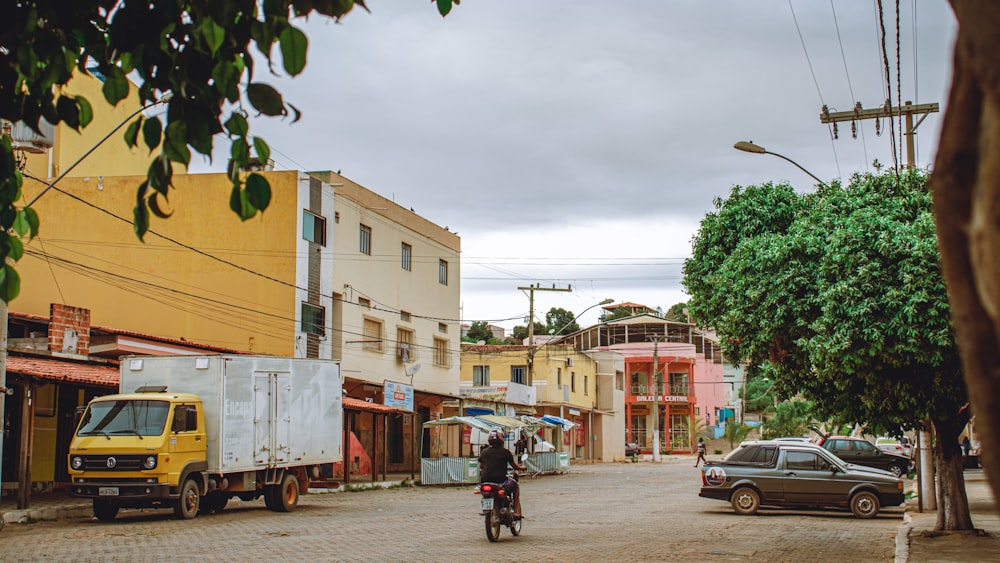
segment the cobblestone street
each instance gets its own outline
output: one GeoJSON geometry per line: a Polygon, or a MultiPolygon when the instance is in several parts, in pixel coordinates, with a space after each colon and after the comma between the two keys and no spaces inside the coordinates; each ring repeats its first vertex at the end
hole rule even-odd
{"type": "Polygon", "coordinates": [[[885,508],[876,520],[858,520],[846,511],[812,511],[766,510],[753,517],[737,516],[727,503],[699,498],[700,474],[688,456],[666,457],[662,463],[575,465],[568,474],[521,480],[526,518],[521,537],[514,537],[504,528],[499,543],[489,544],[472,487],[419,487],[303,496],[298,510],[289,514],[270,513],[259,500],[249,503],[231,502],[224,512],[186,521],[173,520],[172,512],[124,510],[112,524],[85,518],[7,526],[0,537],[0,560],[133,561],[175,559],[181,555],[219,561],[337,560],[342,561],[472,561],[486,557],[517,561],[664,560],[687,561],[871,561],[892,559],[896,531],[902,522],[903,508],[885,508]]]}

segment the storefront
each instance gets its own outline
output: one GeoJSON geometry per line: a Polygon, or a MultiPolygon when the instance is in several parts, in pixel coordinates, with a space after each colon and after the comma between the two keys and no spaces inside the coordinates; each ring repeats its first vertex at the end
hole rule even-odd
{"type": "Polygon", "coordinates": [[[689,453],[693,451],[695,428],[695,397],[692,377],[694,363],[693,359],[664,356],[658,358],[655,383],[653,379],[653,357],[626,357],[626,368],[631,380],[626,393],[626,425],[627,441],[637,443],[642,453],[652,453],[653,444],[654,412],[661,453],[689,453]]]}

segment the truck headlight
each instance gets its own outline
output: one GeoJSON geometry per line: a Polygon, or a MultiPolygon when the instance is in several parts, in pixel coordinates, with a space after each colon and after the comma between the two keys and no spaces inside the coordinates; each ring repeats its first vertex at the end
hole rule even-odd
{"type": "Polygon", "coordinates": [[[143,468],[147,470],[154,469],[157,465],[157,455],[151,455],[143,458],[143,468]]]}
{"type": "Polygon", "coordinates": [[[81,469],[83,465],[83,461],[82,457],[78,456],[71,457],[71,465],[72,469],[77,470],[81,469]]]}

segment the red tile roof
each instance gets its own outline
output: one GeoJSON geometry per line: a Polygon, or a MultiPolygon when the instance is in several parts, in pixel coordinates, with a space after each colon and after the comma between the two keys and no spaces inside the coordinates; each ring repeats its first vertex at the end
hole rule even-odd
{"type": "Polygon", "coordinates": [[[376,403],[371,403],[364,400],[347,397],[343,397],[343,407],[346,409],[369,412],[389,414],[393,413],[406,412],[395,408],[376,403]]]}
{"type": "Polygon", "coordinates": [[[109,365],[101,365],[71,361],[64,359],[8,356],[6,366],[8,372],[31,376],[46,380],[79,384],[84,385],[92,385],[117,389],[119,382],[119,370],[117,366],[109,365]]]}

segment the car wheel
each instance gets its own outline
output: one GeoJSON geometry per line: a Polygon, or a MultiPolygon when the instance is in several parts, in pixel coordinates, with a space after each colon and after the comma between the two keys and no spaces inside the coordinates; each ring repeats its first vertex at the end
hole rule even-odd
{"type": "Polygon", "coordinates": [[[856,494],[851,498],[850,505],[852,513],[857,517],[866,519],[873,518],[877,515],[880,509],[880,503],[877,496],[873,493],[868,491],[863,491],[856,494]]]}
{"type": "Polygon", "coordinates": [[[735,512],[742,515],[752,515],[756,513],[760,505],[759,494],[753,489],[749,487],[741,487],[734,492],[731,498],[731,503],[735,512]]]}
{"type": "Polygon", "coordinates": [[[899,477],[903,474],[903,470],[901,466],[897,463],[893,463],[888,466],[887,470],[892,473],[897,477],[899,477]]]}

